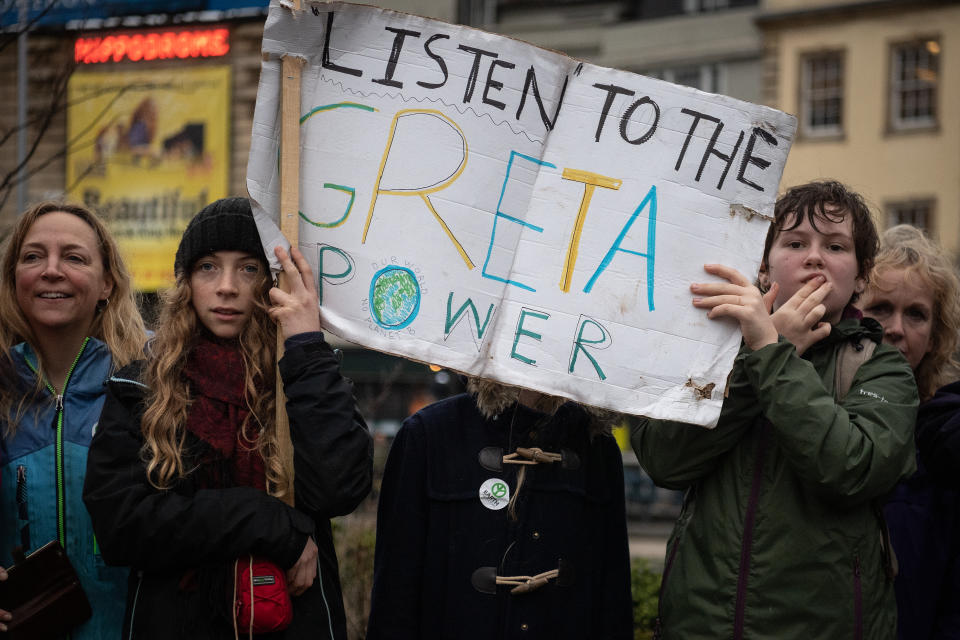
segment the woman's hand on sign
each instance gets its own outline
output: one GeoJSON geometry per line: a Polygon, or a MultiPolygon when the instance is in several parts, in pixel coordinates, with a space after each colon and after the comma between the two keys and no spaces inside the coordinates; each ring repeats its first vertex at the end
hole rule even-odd
{"type": "Polygon", "coordinates": [[[826,312],[826,307],[822,302],[831,291],[832,285],[826,281],[824,277],[819,275],[811,279],[786,302],[773,313],[772,318],[778,333],[795,345],[798,355],[802,355],[807,348],[828,336],[831,330],[831,324],[821,321],[826,312]]]}
{"type": "Polygon", "coordinates": [[[296,247],[292,247],[290,254],[283,248],[279,246],[275,248],[275,253],[280,262],[288,284],[289,292],[284,291],[277,287],[270,288],[269,297],[273,305],[269,310],[270,317],[280,326],[284,339],[301,333],[321,330],[317,289],[311,268],[302,254],[296,247]]]}
{"type": "Polygon", "coordinates": [[[690,288],[695,297],[692,302],[697,308],[708,309],[708,317],[712,319],[730,317],[738,321],[746,344],[752,351],[778,341],[778,332],[770,315],[771,309],[776,296],[776,288],[764,295],[744,276],[736,270],[725,265],[707,264],[703,268],[709,274],[724,278],[728,282],[693,283],[690,288]]]}
{"type": "Polygon", "coordinates": [[[317,575],[317,569],[318,547],[312,538],[308,536],[307,541],[299,559],[286,573],[289,593],[293,596],[299,596],[312,585],[317,575]]]}

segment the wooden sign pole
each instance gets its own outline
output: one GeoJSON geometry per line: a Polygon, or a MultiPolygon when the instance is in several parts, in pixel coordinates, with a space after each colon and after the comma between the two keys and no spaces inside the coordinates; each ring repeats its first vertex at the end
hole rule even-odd
{"type": "MultiPolygon", "coordinates": [[[[304,59],[285,55],[282,59],[282,76],[280,170],[281,193],[280,204],[280,229],[292,247],[298,246],[299,234],[299,149],[301,74],[304,59]]],[[[293,450],[282,380],[278,369],[276,379],[276,425],[280,457],[290,482],[288,493],[283,498],[290,506],[294,504],[293,482],[294,478],[293,450]]],[[[277,339],[277,359],[283,355],[283,334],[278,330],[277,339]]],[[[282,270],[278,277],[278,286],[285,291],[289,291],[289,285],[282,270]]],[[[294,10],[299,10],[300,3],[296,1],[294,10]]]]}

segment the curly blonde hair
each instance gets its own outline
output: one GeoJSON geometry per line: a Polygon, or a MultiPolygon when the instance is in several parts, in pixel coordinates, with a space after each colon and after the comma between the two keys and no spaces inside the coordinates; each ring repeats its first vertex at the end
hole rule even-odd
{"type": "MultiPolygon", "coordinates": [[[[180,273],[174,288],[163,293],[163,303],[156,334],[150,342],[145,381],[149,388],[142,423],[144,441],[141,456],[146,465],[148,479],[154,487],[164,490],[189,474],[183,460],[187,418],[192,400],[188,380],[183,373],[189,354],[197,343],[202,326],[193,307],[189,274],[180,273]]],[[[267,314],[270,280],[265,270],[255,286],[255,305],[252,315],[238,338],[245,371],[245,398],[250,411],[241,428],[240,438],[248,443],[256,439],[256,447],[265,463],[268,493],[279,498],[289,493],[291,484],[281,460],[276,427],[276,365],[277,327],[267,314]],[[257,429],[259,436],[249,434],[250,429],[257,429]]]]}
{"type": "MultiPolygon", "coordinates": [[[[88,334],[104,342],[111,353],[113,369],[118,369],[142,356],[146,335],[129,274],[116,243],[106,226],[94,212],[84,206],[56,201],[46,201],[33,206],[19,217],[3,246],[0,270],[0,346],[3,352],[3,367],[11,376],[13,369],[10,347],[26,341],[40,357],[38,340],[18,303],[16,293],[16,269],[23,244],[33,224],[42,216],[49,213],[62,212],[77,216],[92,228],[96,236],[105,275],[112,279],[113,289],[104,307],[99,305],[88,334]]],[[[12,384],[0,384],[0,416],[15,416],[6,423],[4,435],[12,436],[27,407],[37,399],[44,386],[44,365],[41,358],[39,364],[40,374],[32,392],[24,394],[22,388],[12,384]]]]}
{"type": "Polygon", "coordinates": [[[909,225],[897,225],[883,233],[880,251],[877,255],[873,269],[874,276],[868,287],[883,291],[877,280],[889,271],[904,271],[904,277],[914,277],[931,292],[934,307],[932,311],[931,349],[918,364],[915,374],[921,400],[929,399],[939,387],[955,377],[958,371],[958,363],[955,355],[960,335],[960,280],[949,259],[941,248],[928,238],[921,230],[909,225]]]}

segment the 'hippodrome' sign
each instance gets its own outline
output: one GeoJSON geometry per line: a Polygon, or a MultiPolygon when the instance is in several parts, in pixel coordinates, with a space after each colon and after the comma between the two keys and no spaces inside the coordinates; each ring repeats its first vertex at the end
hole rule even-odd
{"type": "Polygon", "coordinates": [[[756,272],[780,177],[795,128],[795,119],[778,111],[620,71],[593,66],[517,41],[468,28],[365,6],[336,3],[311,5],[295,16],[274,0],[264,32],[262,66],[247,183],[259,213],[276,220],[279,207],[278,178],[280,56],[293,55],[307,59],[302,81],[300,245],[317,272],[325,327],[342,337],[376,349],[625,412],[710,424],[717,420],[726,377],[741,339],[735,323],[711,321],[692,305],[688,283],[705,280],[704,262],[726,263],[749,275],[756,272]]]}

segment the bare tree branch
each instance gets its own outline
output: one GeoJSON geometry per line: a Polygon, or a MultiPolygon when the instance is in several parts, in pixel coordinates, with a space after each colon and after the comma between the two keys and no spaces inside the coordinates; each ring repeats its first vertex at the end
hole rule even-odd
{"type": "MultiPolygon", "coordinates": [[[[48,107],[30,121],[31,126],[37,126],[37,133],[24,161],[0,177],[0,210],[5,205],[13,191],[19,183],[41,172],[54,162],[70,153],[89,147],[92,142],[82,146],[77,146],[80,140],[92,129],[100,124],[113,106],[122,96],[131,91],[144,91],[173,88],[174,83],[132,83],[119,86],[107,87],[91,92],[79,99],[70,101],[65,98],[70,76],[75,69],[72,65],[68,73],[62,73],[55,79],[53,92],[48,107]],[[57,151],[40,161],[35,161],[36,150],[56,116],[72,107],[102,96],[106,94],[114,94],[108,102],[84,129],[78,132],[57,151]],[[30,168],[21,175],[20,170],[25,167],[30,168]]],[[[92,170],[92,166],[86,168],[65,191],[70,191],[92,170]]],[[[14,127],[0,138],[0,148],[20,128],[14,127]]]]}
{"type": "MultiPolygon", "coordinates": [[[[32,17],[28,18],[26,24],[19,24],[19,18],[18,16],[17,26],[7,31],[2,32],[2,36],[0,36],[0,54],[8,46],[17,41],[20,35],[31,31],[53,8],[57,4],[58,0],[51,0],[36,14],[32,17]]],[[[0,16],[10,13],[19,13],[19,0],[7,0],[3,3],[3,7],[0,11],[0,16]]]]}

